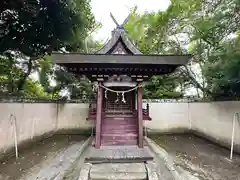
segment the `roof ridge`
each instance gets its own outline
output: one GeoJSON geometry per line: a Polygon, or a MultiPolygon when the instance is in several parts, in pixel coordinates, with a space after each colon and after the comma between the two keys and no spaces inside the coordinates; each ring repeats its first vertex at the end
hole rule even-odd
{"type": "Polygon", "coordinates": [[[127,48],[128,49],[134,54],[142,54],[141,52],[130,39],[127,32],[126,33],[125,29],[119,26],[112,31],[112,36],[110,40],[99,50],[95,53],[98,54],[108,54],[111,49],[112,49],[119,39],[120,38],[122,38],[124,44],[127,48]]]}

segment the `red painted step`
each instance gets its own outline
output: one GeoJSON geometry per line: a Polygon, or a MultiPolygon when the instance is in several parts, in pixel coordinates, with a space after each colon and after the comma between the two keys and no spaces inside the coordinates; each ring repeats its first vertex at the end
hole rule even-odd
{"type": "Polygon", "coordinates": [[[138,143],[138,141],[136,140],[131,140],[125,141],[117,140],[113,141],[109,140],[101,140],[101,145],[105,146],[116,145],[137,145],[138,143]]]}
{"type": "Polygon", "coordinates": [[[117,134],[132,133],[138,133],[138,130],[136,129],[130,129],[124,130],[110,129],[102,129],[101,132],[103,134],[117,134]]]}
{"type": "Polygon", "coordinates": [[[133,133],[137,134],[139,132],[136,130],[126,130],[122,131],[118,130],[103,130],[101,131],[102,133],[100,134],[120,134],[133,133]]]}
{"type": "Polygon", "coordinates": [[[115,130],[124,129],[134,129],[138,127],[135,125],[102,125],[102,127],[101,125],[102,129],[117,129],[115,130]]]}
{"type": "Polygon", "coordinates": [[[138,122],[134,119],[128,118],[109,118],[105,119],[101,122],[104,124],[119,124],[128,123],[135,124],[138,122]]]}
{"type": "Polygon", "coordinates": [[[131,115],[131,117],[123,117],[118,115],[114,115],[116,116],[104,118],[102,122],[101,129],[101,144],[104,145],[136,145],[138,141],[138,128],[136,118],[131,115]]]}
{"type": "Polygon", "coordinates": [[[106,119],[110,118],[108,119],[113,118],[124,118],[135,119],[137,118],[132,115],[126,114],[119,115],[115,115],[111,114],[112,115],[108,114],[110,115],[105,115],[104,118],[106,119]]]}
{"type": "Polygon", "coordinates": [[[109,139],[113,138],[117,139],[115,138],[124,139],[129,139],[136,138],[137,137],[137,133],[132,133],[118,134],[108,133],[105,133],[101,134],[101,137],[106,138],[111,138],[109,139]]]}
{"type": "Polygon", "coordinates": [[[115,133],[115,135],[109,134],[104,135],[106,134],[102,135],[101,134],[101,138],[102,142],[109,142],[107,143],[113,142],[114,145],[114,142],[125,143],[130,142],[128,141],[132,142],[135,141],[133,142],[137,141],[137,137],[136,133],[134,136],[134,134],[124,135],[120,134],[116,135],[115,133]]]}

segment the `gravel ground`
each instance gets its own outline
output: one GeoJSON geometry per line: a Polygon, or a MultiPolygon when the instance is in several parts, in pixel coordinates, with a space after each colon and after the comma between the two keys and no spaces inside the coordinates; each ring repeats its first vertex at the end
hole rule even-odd
{"type": "Polygon", "coordinates": [[[193,175],[200,180],[240,180],[240,155],[234,154],[233,161],[228,160],[230,151],[224,148],[218,146],[206,140],[197,137],[192,135],[165,135],[163,136],[150,136],[154,141],[168,152],[170,156],[174,159],[175,166],[178,166],[187,171],[193,175]]]}
{"type": "MultiPolygon", "coordinates": [[[[15,160],[15,157],[7,158],[0,161],[0,180],[32,180],[36,179],[41,180],[49,180],[58,177],[60,173],[67,169],[68,171],[66,179],[75,179],[79,173],[79,171],[83,161],[79,159],[79,149],[86,138],[78,135],[69,136],[65,135],[56,135],[33,144],[27,149],[20,151],[18,160],[15,160]],[[75,164],[71,164],[76,160],[77,160],[75,164]]],[[[234,154],[233,161],[229,161],[229,150],[219,147],[208,141],[191,135],[166,135],[164,136],[150,136],[154,141],[167,151],[170,156],[174,159],[175,166],[178,166],[192,174],[200,180],[240,180],[240,155],[234,154]]]]}
{"type": "Polygon", "coordinates": [[[57,177],[60,173],[60,172],[71,165],[70,163],[74,161],[79,156],[78,151],[83,143],[87,138],[82,136],[74,135],[55,135],[47,139],[37,142],[33,144],[28,148],[19,152],[19,159],[17,160],[13,157],[2,159],[0,162],[0,180],[25,180],[30,179],[32,180],[37,179],[41,180],[42,179],[47,180],[52,178],[52,176],[57,177]]]}

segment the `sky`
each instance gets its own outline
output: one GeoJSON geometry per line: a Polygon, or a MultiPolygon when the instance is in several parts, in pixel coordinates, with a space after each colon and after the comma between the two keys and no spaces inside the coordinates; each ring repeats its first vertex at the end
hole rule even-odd
{"type": "Polygon", "coordinates": [[[136,6],[138,7],[137,11],[140,13],[148,12],[152,12],[163,11],[167,9],[170,4],[170,0],[91,0],[91,4],[92,10],[95,16],[96,20],[102,24],[102,28],[98,31],[94,33],[93,32],[93,37],[98,40],[101,40],[106,41],[109,37],[110,39],[111,32],[116,26],[114,22],[112,20],[110,16],[110,12],[111,12],[119,24],[123,24],[122,23],[129,14],[130,13],[130,9],[136,6]]]}
{"type": "MultiPolygon", "coordinates": [[[[111,35],[111,31],[116,27],[115,23],[112,20],[110,16],[110,12],[111,12],[119,24],[122,24],[123,22],[129,14],[131,9],[136,6],[138,7],[137,10],[138,13],[151,12],[165,11],[168,7],[170,4],[170,0],[91,0],[91,5],[93,14],[95,15],[95,19],[102,24],[102,27],[97,31],[92,34],[95,39],[97,40],[101,40],[105,42],[109,39],[111,35]]],[[[38,79],[38,77],[37,73],[33,73],[32,75],[33,79],[38,79]]],[[[188,95],[196,94],[195,93],[195,89],[193,93],[192,91],[194,90],[188,90],[188,95]]],[[[52,84],[53,85],[56,83],[52,84]]]]}
{"type": "MultiPolygon", "coordinates": [[[[101,40],[105,42],[109,39],[111,35],[111,31],[116,27],[115,23],[112,20],[110,16],[110,12],[111,12],[119,24],[122,24],[123,22],[129,14],[130,13],[130,9],[136,6],[138,7],[138,11],[139,13],[150,12],[156,12],[160,10],[163,11],[167,9],[170,4],[170,0],[91,0],[91,3],[92,11],[95,17],[96,21],[101,23],[102,24],[102,28],[92,34],[95,39],[97,40],[101,40]]],[[[37,80],[39,75],[35,72],[31,74],[32,78],[37,80]]]]}
{"type": "MultiPolygon", "coordinates": [[[[101,40],[105,43],[111,36],[111,32],[116,26],[114,22],[112,20],[110,16],[110,12],[111,12],[119,24],[122,24],[125,19],[129,14],[131,9],[136,6],[137,6],[137,13],[152,12],[164,11],[169,7],[170,3],[170,0],[91,0],[91,5],[93,14],[95,15],[95,19],[102,24],[102,28],[92,34],[95,39],[97,40],[101,40]]],[[[195,87],[187,90],[187,95],[192,95],[196,93],[195,87]]],[[[196,72],[196,67],[195,70],[196,72]]]]}

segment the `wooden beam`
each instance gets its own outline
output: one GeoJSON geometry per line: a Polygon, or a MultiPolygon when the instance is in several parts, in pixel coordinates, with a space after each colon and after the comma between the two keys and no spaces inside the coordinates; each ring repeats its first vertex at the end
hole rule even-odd
{"type": "Polygon", "coordinates": [[[112,14],[110,11],[110,16],[118,28],[120,26],[113,15],[112,14]]]}
{"type": "Polygon", "coordinates": [[[122,64],[127,65],[131,64],[132,66],[133,67],[140,64],[147,65],[153,65],[155,69],[156,68],[160,68],[159,65],[185,65],[192,57],[193,56],[188,54],[186,55],[131,55],[125,54],[127,55],[111,54],[91,54],[69,53],[63,54],[61,53],[54,53],[53,55],[52,53],[53,61],[53,62],[61,65],[66,64],[70,64],[75,63],[80,65],[81,64],[94,64],[94,66],[98,66],[95,64],[104,64],[104,63],[109,65],[112,64],[122,64]]]}
{"type": "Polygon", "coordinates": [[[138,142],[139,148],[143,148],[143,120],[142,105],[142,87],[138,87],[137,96],[137,103],[138,109],[137,107],[138,115],[138,142]]]}
{"type": "Polygon", "coordinates": [[[130,14],[131,15],[130,13],[123,22],[122,24],[123,28],[125,24],[126,25],[130,18],[130,14]]]}
{"type": "Polygon", "coordinates": [[[99,85],[103,85],[102,84],[101,82],[98,82],[99,86],[98,86],[97,104],[97,108],[96,127],[95,147],[98,148],[100,148],[101,144],[101,128],[102,112],[102,101],[103,91],[101,86],[99,85]]]}

